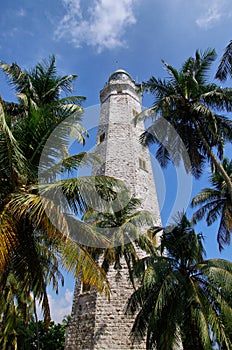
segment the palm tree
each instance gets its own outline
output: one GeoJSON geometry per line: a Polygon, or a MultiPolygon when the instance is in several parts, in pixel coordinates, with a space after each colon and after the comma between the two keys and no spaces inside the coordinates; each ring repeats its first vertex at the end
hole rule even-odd
{"type": "Polygon", "coordinates": [[[208,83],[206,77],[212,64],[216,57],[215,50],[207,50],[201,54],[196,50],[195,57],[191,57],[186,60],[179,71],[174,68],[163,61],[165,67],[169,74],[169,78],[163,80],[152,77],[148,82],[144,83],[144,88],[156,97],[153,106],[136,118],[153,118],[153,123],[141,137],[141,141],[149,143],[156,143],[159,145],[156,155],[162,166],[166,166],[170,159],[170,155],[167,150],[172,149],[173,161],[179,163],[181,157],[185,162],[186,171],[192,171],[195,177],[200,177],[204,163],[209,160],[213,168],[220,172],[225,180],[232,199],[232,183],[230,178],[219,161],[223,158],[223,153],[224,143],[232,140],[232,122],[225,116],[218,112],[231,111],[232,103],[232,90],[220,87],[212,83],[208,83]],[[187,151],[190,161],[190,168],[183,154],[187,151]],[[218,159],[214,153],[213,149],[217,152],[218,159]],[[177,133],[176,136],[173,130],[177,133]],[[164,120],[167,121],[165,125],[164,120]]]}
{"type": "MultiPolygon", "coordinates": [[[[220,219],[218,231],[217,236],[217,240],[219,245],[219,249],[222,250],[225,244],[230,244],[230,237],[232,229],[232,205],[229,191],[224,179],[220,173],[216,172],[211,174],[210,178],[210,182],[214,188],[207,188],[203,189],[200,193],[193,198],[192,202],[192,206],[195,207],[200,205],[201,207],[194,213],[193,218],[193,222],[195,223],[205,217],[208,226],[212,225],[216,220],[220,219]]],[[[222,163],[223,166],[228,175],[232,178],[232,162],[225,158],[222,163]]]]}
{"type": "Polygon", "coordinates": [[[232,39],[227,46],[224,53],[222,57],[216,73],[215,78],[216,78],[222,81],[227,80],[225,79],[229,76],[232,77],[232,39]]]}
{"type": "MultiPolygon", "coordinates": [[[[85,225],[78,219],[89,205],[95,206],[100,199],[93,197],[93,188],[97,188],[105,197],[113,195],[119,186],[115,179],[99,176],[94,178],[88,177],[78,178],[71,176],[73,170],[77,170],[81,165],[92,162],[94,157],[83,152],[73,155],[68,154],[69,135],[65,135],[62,125],[69,130],[74,128],[77,141],[84,142],[84,138],[87,133],[80,123],[82,110],[75,97],[60,98],[60,93],[63,86],[69,89],[72,78],[55,79],[54,59],[49,66],[45,67],[38,65],[30,74],[21,70],[16,66],[10,67],[16,71],[15,76],[4,67],[8,74],[13,75],[13,81],[23,103],[19,104],[19,111],[16,104],[10,105],[0,100],[0,257],[0,295],[10,284],[10,280],[14,278],[18,287],[18,292],[23,289],[27,296],[31,294],[41,303],[46,322],[50,320],[50,313],[47,295],[47,285],[51,283],[56,291],[60,278],[60,267],[64,267],[76,275],[81,271],[83,278],[109,298],[109,287],[105,272],[95,261],[79,241],[74,239],[75,231],[93,242],[101,240],[90,226],[85,225]],[[47,163],[41,160],[42,151],[49,137],[57,126],[61,126],[48,151],[47,163]],[[62,193],[64,201],[57,205],[57,196],[62,193]],[[52,224],[51,219],[56,217],[57,225],[52,224]],[[61,150],[63,150],[63,159],[59,162],[61,150]],[[40,182],[37,176],[40,168],[40,182]],[[53,86],[50,80],[57,82],[53,86]],[[39,80],[43,88],[39,89],[39,80]],[[58,178],[62,174],[62,181],[58,178]],[[47,80],[45,76],[47,71],[47,80]]],[[[4,328],[13,308],[4,305],[4,301],[1,297],[1,318],[4,328]]],[[[15,289],[11,289],[15,299],[18,304],[15,289]]]]}
{"type": "Polygon", "coordinates": [[[120,278],[121,260],[123,257],[127,265],[132,284],[133,283],[132,274],[131,275],[132,269],[135,263],[139,259],[138,254],[138,250],[136,246],[145,252],[150,250],[150,246],[154,243],[149,234],[149,228],[154,225],[152,214],[144,210],[137,210],[141,205],[140,200],[134,196],[130,198],[130,193],[126,190],[121,192],[113,202],[109,202],[108,212],[98,212],[90,209],[84,214],[83,219],[88,222],[88,220],[93,228],[103,236],[110,240],[110,246],[99,249],[92,249],[91,252],[95,259],[99,259],[101,256],[101,266],[107,274],[110,265],[114,264],[114,268],[117,272],[116,275],[120,278]]]}
{"type": "Polygon", "coordinates": [[[223,321],[232,322],[232,306],[227,297],[231,287],[232,277],[232,263],[222,259],[211,259],[206,261],[203,257],[204,251],[200,235],[195,233],[190,223],[184,214],[178,224],[164,231],[159,249],[154,249],[151,255],[140,260],[134,268],[134,275],[142,281],[140,287],[133,293],[128,302],[128,312],[136,315],[131,334],[134,341],[146,336],[146,349],[195,349],[212,349],[212,339],[216,339],[218,344],[223,344],[227,350],[232,348],[229,337],[224,328],[223,321]]]}
{"type": "MultiPolygon", "coordinates": [[[[27,255],[29,260],[33,256],[32,251],[27,248],[33,245],[37,233],[43,234],[46,233],[47,237],[43,238],[44,245],[54,246],[57,251],[63,250],[64,257],[66,252],[66,261],[68,258],[68,249],[72,252],[73,260],[69,263],[73,270],[76,263],[73,261],[79,261],[83,268],[86,262],[89,271],[90,266],[94,271],[94,263],[96,268],[94,280],[98,276],[100,271],[97,266],[84,249],[79,245],[72,241],[67,230],[59,233],[57,229],[50,223],[45,206],[44,201],[47,201],[46,205],[50,208],[50,219],[56,212],[57,206],[52,205],[53,199],[50,195],[49,199],[47,195],[53,188],[53,194],[60,190],[64,194],[71,211],[78,215],[85,210],[86,202],[93,203],[92,191],[94,186],[100,186],[103,190],[103,186],[107,183],[107,178],[100,177],[92,178],[69,178],[65,180],[55,181],[53,173],[57,174],[64,171],[76,168],[83,162],[85,162],[85,154],[83,153],[72,156],[67,155],[62,163],[62,167],[54,166],[51,171],[49,177],[53,176],[53,182],[38,185],[37,173],[38,167],[38,157],[29,158],[28,153],[40,153],[38,149],[33,148],[33,136],[29,137],[27,143],[29,147],[23,151],[19,146],[20,142],[14,136],[12,131],[7,124],[2,105],[0,105],[1,134],[0,169],[0,180],[4,185],[0,200],[0,207],[1,211],[0,215],[1,251],[1,271],[7,271],[7,266],[11,263],[12,259],[11,254],[16,254],[15,248],[19,253],[19,245],[22,250],[28,250],[28,254],[20,252],[20,256],[24,256],[24,262],[27,255]],[[32,244],[23,242],[20,245],[22,239],[32,239],[32,244]],[[81,264],[85,261],[84,265],[81,264]]],[[[84,234],[88,235],[93,238],[94,234],[93,230],[77,220],[73,219],[74,222],[80,225],[80,231],[84,234]]],[[[41,141],[46,125],[37,129],[37,131],[41,129],[42,135],[36,135],[41,141]]],[[[112,179],[108,179],[108,185],[117,183],[112,179]]],[[[61,214],[60,219],[63,223],[65,229],[65,218],[61,214]]],[[[37,266],[28,261],[28,266],[32,268],[37,266]]],[[[38,119],[36,114],[31,114],[31,118],[35,115],[35,123],[38,119]]],[[[44,119],[40,118],[40,124],[43,124],[44,119]]],[[[19,125],[13,125],[16,130],[19,125]]],[[[68,141],[64,139],[64,144],[68,141]]],[[[20,119],[19,123],[22,124],[20,119]]]]}

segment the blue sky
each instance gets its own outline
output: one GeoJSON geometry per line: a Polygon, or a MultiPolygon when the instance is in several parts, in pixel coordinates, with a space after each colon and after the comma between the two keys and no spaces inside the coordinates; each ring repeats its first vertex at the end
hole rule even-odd
{"type": "MultiPolygon", "coordinates": [[[[16,62],[21,66],[27,69],[32,68],[37,62],[55,53],[58,71],[61,75],[72,74],[78,75],[74,93],[86,96],[87,100],[83,106],[88,107],[99,103],[99,91],[103,87],[109,76],[115,69],[122,68],[128,71],[136,81],[145,81],[153,75],[160,77],[165,77],[166,73],[161,64],[161,58],[178,69],[185,59],[194,54],[196,49],[204,50],[209,47],[215,48],[220,58],[225,47],[231,39],[232,20],[232,7],[231,0],[95,0],[39,0],[35,1],[25,0],[9,0],[1,3],[0,20],[0,60],[9,63],[16,62]]],[[[54,320],[60,320],[64,314],[70,313],[70,306],[72,297],[73,279],[68,277],[58,299],[54,294],[50,295],[54,320]]],[[[216,227],[206,229],[203,223],[198,228],[206,235],[205,242],[209,257],[217,256],[231,258],[231,246],[219,256],[215,236],[216,227]]],[[[15,98],[12,89],[8,86],[4,76],[0,71],[0,93],[5,100],[11,100],[15,98]]],[[[193,184],[193,194],[205,185],[208,174],[206,169],[204,179],[193,184]]],[[[144,105],[148,105],[151,100],[145,97],[144,105]]],[[[213,79],[214,71],[209,79],[213,79]]]]}

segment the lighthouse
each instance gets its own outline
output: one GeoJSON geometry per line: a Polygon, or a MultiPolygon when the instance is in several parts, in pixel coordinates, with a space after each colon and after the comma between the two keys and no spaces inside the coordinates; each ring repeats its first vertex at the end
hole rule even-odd
{"type": "MultiPolygon", "coordinates": [[[[121,69],[112,73],[100,93],[100,116],[96,144],[96,152],[101,159],[101,164],[93,169],[93,174],[107,175],[122,180],[130,190],[131,196],[136,196],[141,202],[140,210],[150,211],[154,219],[154,225],[161,226],[160,214],[150,156],[148,148],[139,142],[140,135],[144,132],[144,125],[139,121],[135,127],[134,119],[142,110],[142,97],[140,85],[135,82],[128,72],[121,69]]],[[[110,302],[102,295],[91,289],[85,289],[79,278],[77,280],[74,293],[71,321],[67,331],[65,350],[86,350],[105,349],[110,350],[146,349],[145,341],[138,344],[132,344],[130,337],[130,333],[133,323],[133,318],[125,313],[127,301],[134,290],[130,282],[126,263],[122,260],[119,280],[115,276],[116,272],[113,266],[110,266],[107,276],[110,284],[111,291],[110,302]]]]}

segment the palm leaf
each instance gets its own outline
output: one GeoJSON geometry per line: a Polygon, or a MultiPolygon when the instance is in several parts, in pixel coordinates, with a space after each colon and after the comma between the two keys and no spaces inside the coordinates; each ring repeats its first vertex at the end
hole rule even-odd
{"type": "Polygon", "coordinates": [[[224,53],[222,57],[216,73],[215,78],[216,78],[222,81],[226,80],[227,76],[230,75],[231,77],[231,72],[232,72],[231,68],[232,62],[232,39],[227,46],[224,53]]]}
{"type": "Polygon", "coordinates": [[[21,151],[18,144],[6,122],[3,106],[2,100],[0,98],[0,131],[1,135],[0,142],[0,170],[1,176],[8,178],[13,182],[17,180],[16,177],[23,179],[26,175],[27,171],[27,161],[21,151]]]}
{"type": "Polygon", "coordinates": [[[0,270],[2,274],[5,270],[6,266],[9,266],[11,257],[13,252],[14,251],[15,251],[18,243],[17,241],[16,234],[16,230],[15,223],[9,212],[8,213],[7,208],[1,212],[0,215],[0,270]]]}

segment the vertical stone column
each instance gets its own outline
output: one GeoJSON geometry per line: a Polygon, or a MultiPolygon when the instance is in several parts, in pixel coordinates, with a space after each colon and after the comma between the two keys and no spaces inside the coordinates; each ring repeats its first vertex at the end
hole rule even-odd
{"type": "MultiPolygon", "coordinates": [[[[143,146],[139,143],[139,137],[144,130],[143,124],[139,123],[135,128],[133,121],[136,114],[141,112],[141,95],[139,88],[128,73],[122,70],[118,70],[111,75],[106,85],[100,92],[101,110],[97,140],[97,153],[102,159],[102,163],[98,168],[94,168],[94,174],[102,174],[115,177],[125,182],[130,189],[131,193],[141,200],[141,209],[148,210],[153,214],[157,225],[161,225],[158,203],[149,152],[148,148],[143,146]]],[[[126,262],[122,260],[121,279],[116,280],[116,272],[112,265],[108,273],[108,277],[111,287],[111,299],[110,304],[105,297],[92,290],[85,292],[81,291],[80,279],[76,281],[72,313],[72,321],[67,333],[66,350],[103,349],[111,350],[146,349],[145,340],[140,344],[132,344],[129,337],[133,322],[133,318],[124,314],[127,302],[133,291],[129,278],[126,262]]]]}

